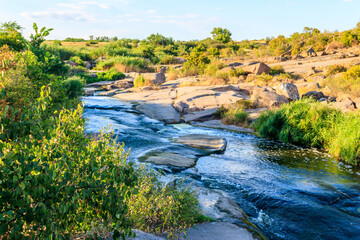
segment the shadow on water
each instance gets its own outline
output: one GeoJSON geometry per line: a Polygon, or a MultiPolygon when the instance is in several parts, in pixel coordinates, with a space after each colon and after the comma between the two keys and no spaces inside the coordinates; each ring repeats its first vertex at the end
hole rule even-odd
{"type": "Polygon", "coordinates": [[[219,130],[192,127],[186,124],[166,125],[158,121],[146,117],[134,111],[131,104],[111,98],[99,97],[87,97],[83,99],[86,105],[84,115],[87,119],[86,132],[96,132],[110,124],[120,141],[124,142],[127,148],[131,148],[130,160],[134,161],[148,152],[155,151],[181,152],[185,154],[201,156],[201,154],[173,143],[171,139],[187,134],[200,133],[225,137],[228,143],[227,150],[222,154],[216,154],[200,157],[195,168],[205,186],[212,189],[218,189],[224,191],[247,212],[252,222],[258,226],[268,239],[360,239],[360,169],[335,160],[322,151],[314,149],[306,149],[264,139],[248,134],[243,134],[219,130]]]}

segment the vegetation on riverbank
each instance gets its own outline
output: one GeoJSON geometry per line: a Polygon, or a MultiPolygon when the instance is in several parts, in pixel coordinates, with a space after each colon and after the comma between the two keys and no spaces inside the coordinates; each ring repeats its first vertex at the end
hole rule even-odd
{"type": "MultiPolygon", "coordinates": [[[[161,185],[155,177],[144,172],[135,171],[135,167],[126,161],[127,153],[111,134],[100,134],[96,136],[88,136],[84,135],[85,121],[82,117],[83,109],[79,100],[86,79],[79,74],[73,74],[59,56],[53,54],[42,44],[52,29],[39,28],[34,24],[35,32],[27,42],[18,31],[22,28],[16,24],[7,23],[2,25],[0,39],[0,118],[0,237],[6,239],[50,239],[66,239],[80,233],[91,232],[99,226],[114,232],[115,238],[131,235],[131,228],[138,227],[154,233],[164,233],[171,238],[197,221],[201,215],[194,193],[186,188],[172,188],[161,185]],[[148,215],[157,216],[151,224],[146,222],[148,215]],[[10,45],[1,46],[4,42],[10,45]]],[[[122,73],[110,69],[110,72],[100,73],[97,77],[112,78],[114,73],[118,79],[122,73]]]]}
{"type": "Polygon", "coordinates": [[[297,145],[309,147],[323,147],[328,149],[329,153],[336,157],[349,163],[355,165],[360,162],[360,115],[358,112],[344,113],[338,110],[329,107],[323,104],[310,99],[296,101],[282,106],[278,109],[269,111],[262,113],[259,119],[254,125],[255,129],[259,132],[260,136],[277,140],[297,145]]]}

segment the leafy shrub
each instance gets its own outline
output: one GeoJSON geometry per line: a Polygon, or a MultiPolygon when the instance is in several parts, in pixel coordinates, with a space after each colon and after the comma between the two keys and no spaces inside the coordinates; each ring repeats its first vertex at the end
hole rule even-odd
{"type": "Polygon", "coordinates": [[[181,183],[178,183],[176,187],[172,186],[166,186],[157,180],[157,175],[149,170],[141,168],[136,171],[140,174],[139,179],[139,183],[134,189],[134,194],[129,198],[127,202],[129,209],[128,215],[133,227],[137,229],[158,234],[165,234],[170,238],[175,238],[180,232],[184,232],[191,226],[202,219],[197,199],[193,191],[191,191],[189,187],[183,187],[181,183]]]}
{"type": "Polygon", "coordinates": [[[282,65],[275,65],[277,66],[273,66],[270,70],[270,73],[268,74],[273,75],[284,73],[285,73],[285,71],[282,65]]]}
{"type": "Polygon", "coordinates": [[[116,68],[112,68],[105,72],[100,72],[96,73],[98,78],[98,81],[113,81],[123,79],[125,78],[125,74],[116,70],[116,68]]]}
{"type": "Polygon", "coordinates": [[[106,70],[115,67],[118,71],[123,72],[144,72],[148,70],[149,66],[149,61],[144,59],[133,57],[129,57],[117,56],[119,57],[110,58],[99,62],[96,68],[102,70],[106,70]]]}
{"type": "Polygon", "coordinates": [[[144,77],[141,73],[139,76],[134,79],[134,87],[139,88],[137,87],[142,87],[151,85],[151,82],[144,78],[144,77]]]}
{"type": "Polygon", "coordinates": [[[326,147],[332,155],[353,164],[357,164],[360,160],[360,145],[359,141],[360,137],[359,127],[360,123],[359,113],[343,113],[313,100],[309,99],[294,102],[282,106],[279,110],[262,113],[259,119],[254,126],[261,136],[270,138],[298,145],[312,147],[326,147]]]}
{"type": "Polygon", "coordinates": [[[354,97],[360,97],[360,91],[359,93],[360,85],[360,66],[353,66],[343,73],[341,77],[331,78],[332,77],[328,78],[327,77],[326,84],[330,90],[330,92],[333,96],[350,95],[354,97]]]}
{"type": "Polygon", "coordinates": [[[334,75],[341,72],[344,72],[348,69],[345,66],[336,64],[337,65],[332,65],[327,67],[326,75],[329,76],[334,75]]]}
{"type": "Polygon", "coordinates": [[[248,116],[249,114],[244,110],[248,109],[253,108],[255,107],[253,102],[248,100],[242,100],[237,102],[226,107],[225,106],[221,106],[218,110],[216,114],[218,116],[221,118],[224,124],[234,124],[239,125],[246,126],[248,122],[248,116]]]}
{"type": "Polygon", "coordinates": [[[71,99],[77,98],[78,97],[82,94],[84,85],[85,85],[85,79],[82,78],[78,76],[72,76],[74,77],[67,78],[65,82],[64,80],[64,87],[68,97],[71,99]]]}
{"type": "Polygon", "coordinates": [[[171,55],[168,55],[164,56],[164,57],[160,59],[160,63],[163,64],[173,64],[177,61],[175,61],[175,57],[171,55]]]}
{"type": "Polygon", "coordinates": [[[0,170],[1,181],[0,186],[0,207],[1,211],[0,222],[0,235],[10,239],[38,238],[43,239],[51,238],[56,239],[68,238],[72,233],[89,231],[92,222],[101,222],[111,229],[115,229],[115,237],[121,235],[128,235],[131,231],[129,223],[126,219],[126,208],[124,201],[130,194],[130,188],[134,186],[137,178],[131,165],[125,162],[126,155],[122,147],[112,140],[110,135],[103,135],[97,140],[93,140],[84,135],[85,120],[81,116],[83,111],[81,106],[74,110],[62,110],[50,117],[46,113],[50,102],[49,93],[43,90],[40,98],[27,113],[27,118],[33,122],[31,129],[31,135],[10,142],[0,141],[0,147],[2,154],[2,166],[0,170]]]}

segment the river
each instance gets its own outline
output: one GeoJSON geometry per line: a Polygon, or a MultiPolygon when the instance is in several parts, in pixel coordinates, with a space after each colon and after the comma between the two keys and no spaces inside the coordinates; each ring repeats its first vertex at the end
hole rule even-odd
{"type": "MultiPolygon", "coordinates": [[[[221,154],[215,154],[200,157],[195,167],[202,183],[206,188],[222,190],[243,209],[249,216],[249,220],[256,225],[268,239],[360,239],[360,169],[344,163],[337,161],[324,152],[316,149],[307,149],[268,140],[253,135],[220,130],[195,127],[186,124],[166,125],[161,122],[149,118],[137,112],[132,104],[110,97],[91,96],[82,98],[85,104],[84,116],[88,119],[86,126],[86,132],[96,132],[111,125],[112,129],[127,149],[131,149],[129,159],[134,161],[145,153],[154,150],[158,151],[179,149],[185,154],[189,154],[170,140],[183,135],[196,133],[220,136],[224,137],[228,143],[226,151],[221,154]]],[[[188,176],[188,171],[177,173],[178,176],[188,176]]]]}

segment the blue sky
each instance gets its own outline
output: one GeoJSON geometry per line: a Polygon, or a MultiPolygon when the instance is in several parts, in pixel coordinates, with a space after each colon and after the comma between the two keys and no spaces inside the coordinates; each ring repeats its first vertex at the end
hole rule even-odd
{"type": "Polygon", "coordinates": [[[255,0],[251,1],[235,0],[135,0],[104,0],[100,1],[84,0],[0,0],[0,22],[15,21],[25,28],[23,32],[27,38],[32,30],[32,23],[36,21],[40,27],[44,26],[54,28],[49,39],[64,39],[68,37],[78,37],[87,38],[91,35],[100,36],[135,38],[143,39],[153,33],[159,33],[177,40],[203,39],[211,36],[212,27],[223,27],[231,30],[233,40],[254,39],[261,39],[269,36],[288,35],[294,32],[301,32],[305,26],[318,28],[322,31],[326,29],[330,31],[352,29],[360,19],[360,0],[255,0]]]}

